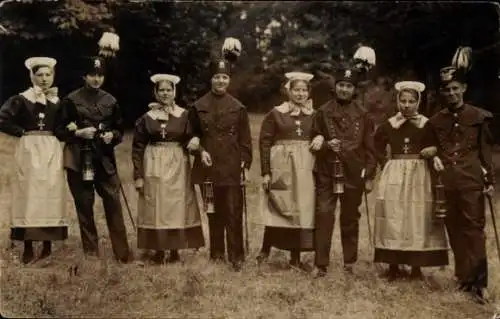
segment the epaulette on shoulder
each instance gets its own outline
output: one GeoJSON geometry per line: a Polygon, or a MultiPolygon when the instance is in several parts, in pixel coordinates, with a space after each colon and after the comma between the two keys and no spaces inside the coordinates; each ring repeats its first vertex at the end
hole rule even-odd
{"type": "Polygon", "coordinates": [[[482,108],[473,106],[481,115],[485,120],[489,120],[493,118],[493,114],[489,111],[482,108]]]}

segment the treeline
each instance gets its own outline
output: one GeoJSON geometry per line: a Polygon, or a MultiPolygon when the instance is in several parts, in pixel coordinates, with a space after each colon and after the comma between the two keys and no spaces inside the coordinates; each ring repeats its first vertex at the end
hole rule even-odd
{"type": "MultiPolygon", "coordinates": [[[[468,99],[495,112],[500,100],[498,93],[498,72],[500,65],[500,47],[492,45],[499,41],[499,20],[496,8],[492,3],[394,2],[217,2],[101,1],[68,0],[62,1],[23,1],[8,1],[0,8],[1,22],[1,100],[24,89],[30,82],[23,64],[25,58],[32,55],[49,55],[58,59],[57,84],[63,94],[81,85],[79,69],[82,56],[98,53],[97,42],[103,31],[112,30],[120,35],[120,49],[109,86],[120,100],[129,124],[144,111],[153,94],[148,76],[157,72],[172,72],[181,75],[178,98],[180,104],[187,105],[208,89],[209,76],[207,67],[212,55],[217,53],[225,37],[230,36],[241,39],[244,52],[237,65],[231,89],[252,111],[265,111],[281,99],[280,92],[284,72],[297,69],[313,72],[317,75],[316,89],[320,101],[328,97],[319,72],[329,73],[335,68],[336,62],[351,55],[359,44],[371,45],[377,51],[377,65],[373,77],[382,76],[392,82],[406,75],[425,81],[432,93],[439,68],[449,63],[458,45],[471,46],[475,52],[468,99]]],[[[372,91],[381,91],[379,86],[372,91]]]]}

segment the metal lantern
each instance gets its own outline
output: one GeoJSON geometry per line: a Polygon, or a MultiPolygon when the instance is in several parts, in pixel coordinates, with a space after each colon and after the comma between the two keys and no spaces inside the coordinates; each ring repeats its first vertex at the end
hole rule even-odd
{"type": "Polygon", "coordinates": [[[343,167],[342,163],[339,158],[338,154],[336,154],[335,159],[333,164],[334,182],[334,194],[343,194],[344,192],[344,180],[343,167]]]}
{"type": "Polygon", "coordinates": [[[93,181],[95,173],[92,161],[92,154],[90,145],[87,142],[82,148],[83,164],[82,171],[82,175],[83,181],[93,181]]]}
{"type": "Polygon", "coordinates": [[[212,182],[208,180],[203,183],[204,191],[204,207],[206,214],[210,214],[215,212],[214,205],[214,199],[213,184],[212,182]]]}
{"type": "Polygon", "coordinates": [[[440,175],[438,175],[437,178],[436,182],[434,186],[435,191],[434,206],[434,214],[435,218],[440,219],[445,218],[446,216],[447,211],[446,204],[446,200],[444,188],[440,175]]]}

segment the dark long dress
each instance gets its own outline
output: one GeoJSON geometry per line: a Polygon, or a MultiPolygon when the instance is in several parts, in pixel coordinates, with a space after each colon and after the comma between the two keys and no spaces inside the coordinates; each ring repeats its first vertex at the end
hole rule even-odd
{"type": "Polygon", "coordinates": [[[54,135],[55,116],[60,104],[47,101],[46,105],[31,101],[23,95],[17,95],[8,99],[0,109],[0,131],[13,136],[20,137],[16,152],[16,168],[13,188],[11,240],[35,240],[39,241],[62,240],[66,239],[68,235],[68,229],[65,217],[64,187],[65,183],[62,162],[62,146],[54,135]],[[37,226],[41,223],[55,225],[53,226],[37,226]],[[23,174],[22,179],[16,178],[19,174],[23,174]],[[43,120],[39,116],[40,112],[44,114],[43,120]]]}
{"type": "Polygon", "coordinates": [[[261,172],[263,176],[267,174],[271,175],[271,184],[269,192],[263,196],[262,215],[265,226],[263,244],[286,250],[313,251],[315,192],[313,175],[314,157],[310,149],[310,139],[313,115],[301,113],[295,116],[285,110],[284,105],[273,108],[266,116],[261,127],[260,138],[261,172]]]}
{"type": "Polygon", "coordinates": [[[153,111],[148,112],[137,120],[134,135],[132,157],[134,168],[134,179],[144,178],[144,195],[139,198],[138,232],[138,248],[145,249],[163,250],[170,249],[197,248],[205,246],[201,223],[200,212],[197,203],[193,184],[191,180],[191,168],[186,145],[192,137],[191,127],[188,118],[188,111],[176,106],[176,115],[169,114],[168,119],[156,116],[157,112],[153,111]]]}
{"type": "Polygon", "coordinates": [[[422,148],[423,127],[428,119],[422,116],[418,126],[411,122],[407,121],[400,126],[393,127],[390,121],[397,117],[392,117],[378,128],[375,135],[375,144],[379,161],[383,167],[378,187],[375,212],[375,262],[381,262],[391,264],[404,264],[420,267],[442,266],[448,264],[448,244],[443,222],[435,219],[433,213],[432,176],[426,160],[420,157],[419,153],[422,148]],[[388,144],[391,150],[389,160],[385,159],[386,148],[388,144]]]}

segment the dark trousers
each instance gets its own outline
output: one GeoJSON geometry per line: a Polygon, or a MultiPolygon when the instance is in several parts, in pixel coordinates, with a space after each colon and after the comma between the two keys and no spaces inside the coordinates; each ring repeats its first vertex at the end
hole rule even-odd
{"type": "Polygon", "coordinates": [[[109,176],[97,170],[94,182],[83,182],[81,172],[76,172],[71,170],[67,170],[67,180],[75,203],[79,224],[83,248],[86,254],[98,254],[98,237],[94,219],[94,212],[93,208],[95,199],[94,189],[102,199],[108,228],[113,251],[116,259],[123,261],[128,260],[130,253],[120,200],[120,185],[117,175],[109,176]]]}
{"type": "Polygon", "coordinates": [[[445,222],[450,244],[453,251],[455,263],[455,274],[461,283],[467,285],[482,288],[487,286],[487,269],[486,242],[484,230],[485,226],[485,198],[482,190],[448,190],[446,194],[448,210],[445,222]]]}
{"type": "Polygon", "coordinates": [[[210,243],[210,255],[211,259],[217,259],[221,260],[225,259],[225,239],[227,242],[228,258],[230,262],[243,262],[245,257],[244,255],[243,234],[243,199],[241,186],[218,186],[214,185],[214,204],[215,212],[208,215],[210,243]]]}
{"type": "Polygon", "coordinates": [[[335,211],[337,200],[340,199],[341,206],[340,225],[344,264],[351,264],[357,261],[358,248],[359,220],[361,216],[358,208],[362,200],[363,189],[345,188],[344,194],[335,194],[333,189],[334,183],[333,178],[326,174],[315,174],[316,196],[315,229],[315,265],[319,267],[327,267],[329,264],[331,245],[335,219],[335,211]]]}

